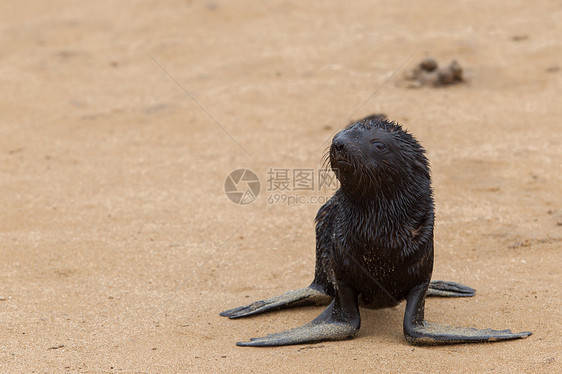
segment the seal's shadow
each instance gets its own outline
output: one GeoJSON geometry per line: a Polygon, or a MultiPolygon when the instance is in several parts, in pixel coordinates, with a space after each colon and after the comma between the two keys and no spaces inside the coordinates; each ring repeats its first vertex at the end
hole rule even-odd
{"type": "Polygon", "coordinates": [[[370,338],[377,337],[400,344],[404,344],[403,323],[405,303],[402,303],[395,307],[375,310],[363,308],[360,308],[361,318],[361,328],[355,337],[361,338],[362,337],[370,338]]]}

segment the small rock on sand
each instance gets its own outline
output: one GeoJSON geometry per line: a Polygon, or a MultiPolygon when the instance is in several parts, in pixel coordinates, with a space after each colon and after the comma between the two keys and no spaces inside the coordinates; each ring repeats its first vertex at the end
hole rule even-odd
{"type": "Polygon", "coordinates": [[[412,88],[416,88],[424,86],[436,87],[445,86],[458,83],[463,82],[463,72],[459,63],[455,60],[445,67],[439,68],[437,61],[430,57],[426,57],[416,67],[405,74],[405,78],[409,83],[408,87],[412,88]]]}

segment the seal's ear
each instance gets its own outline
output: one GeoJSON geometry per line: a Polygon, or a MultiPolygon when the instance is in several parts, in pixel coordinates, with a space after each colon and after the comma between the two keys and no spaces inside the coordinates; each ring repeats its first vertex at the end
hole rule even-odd
{"type": "Polygon", "coordinates": [[[414,167],[421,170],[428,171],[429,169],[429,168],[426,161],[425,163],[421,161],[416,158],[414,162],[414,167]]]}
{"type": "Polygon", "coordinates": [[[425,163],[419,160],[417,160],[413,163],[413,167],[412,170],[419,174],[417,175],[423,175],[425,179],[429,181],[431,177],[431,172],[428,164],[427,161],[425,163]]]}

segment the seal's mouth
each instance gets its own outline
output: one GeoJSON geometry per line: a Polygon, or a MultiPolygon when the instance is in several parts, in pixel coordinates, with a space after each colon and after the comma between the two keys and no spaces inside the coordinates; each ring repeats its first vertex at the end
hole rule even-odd
{"type": "Polygon", "coordinates": [[[353,164],[350,160],[346,158],[341,155],[336,155],[338,156],[331,157],[331,166],[339,180],[344,175],[346,175],[353,171],[353,164]]]}
{"type": "Polygon", "coordinates": [[[339,145],[334,142],[331,147],[329,155],[330,163],[331,168],[334,170],[338,179],[353,172],[355,168],[352,155],[348,151],[343,145],[339,145]]]}
{"type": "Polygon", "coordinates": [[[348,167],[352,166],[352,163],[340,152],[336,151],[332,151],[330,157],[330,162],[333,168],[339,166],[343,167],[348,167]]]}
{"type": "Polygon", "coordinates": [[[332,161],[332,163],[336,166],[349,166],[353,165],[347,160],[343,158],[338,158],[332,161]]]}

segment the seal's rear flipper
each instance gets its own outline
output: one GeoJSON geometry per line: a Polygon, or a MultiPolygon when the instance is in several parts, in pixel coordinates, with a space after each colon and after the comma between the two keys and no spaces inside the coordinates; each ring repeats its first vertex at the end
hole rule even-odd
{"type": "Polygon", "coordinates": [[[255,302],[246,306],[231,309],[220,313],[221,316],[228,317],[232,319],[245,317],[266,312],[272,310],[293,307],[311,305],[325,305],[329,303],[331,299],[331,297],[320,291],[312,287],[308,287],[291,291],[281,295],[265,300],[255,302]]]}
{"type": "Polygon", "coordinates": [[[425,292],[429,284],[425,283],[412,288],[407,297],[407,302],[404,319],[404,334],[408,342],[415,345],[430,345],[443,344],[466,343],[489,342],[525,338],[531,335],[531,332],[513,333],[509,330],[478,329],[465,327],[452,327],[428,322],[424,320],[425,292]]]}
{"type": "Polygon", "coordinates": [[[429,285],[427,296],[450,297],[471,297],[475,295],[476,290],[472,288],[458,283],[445,281],[432,281],[429,285]]]}
{"type": "Polygon", "coordinates": [[[360,319],[357,293],[352,289],[342,285],[337,288],[336,296],[324,312],[311,322],[297,328],[259,338],[254,338],[247,342],[238,342],[237,346],[276,346],[300,344],[313,343],[332,340],[342,340],[352,338],[359,329],[360,325],[360,319]]]}
{"type": "Polygon", "coordinates": [[[258,347],[277,346],[315,343],[323,341],[351,339],[355,334],[357,330],[353,325],[342,323],[330,323],[326,322],[320,323],[311,322],[297,328],[259,338],[253,338],[247,342],[237,342],[237,346],[249,346],[258,347]]]}

